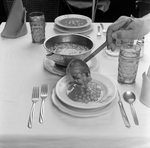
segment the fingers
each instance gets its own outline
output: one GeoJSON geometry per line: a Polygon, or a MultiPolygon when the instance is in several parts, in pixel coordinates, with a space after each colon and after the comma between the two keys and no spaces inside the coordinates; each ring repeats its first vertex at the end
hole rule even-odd
{"type": "Polygon", "coordinates": [[[118,22],[119,21],[128,19],[130,17],[125,16],[121,16],[114,22],[118,22]]]}
{"type": "Polygon", "coordinates": [[[114,43],[112,43],[106,48],[112,50],[113,52],[116,48],[116,44],[114,43]]]}
{"type": "Polygon", "coordinates": [[[122,35],[122,34],[124,35],[124,33],[122,33],[122,30],[120,29],[125,28],[126,28],[131,21],[131,18],[127,17],[127,18],[123,16],[123,17],[120,18],[120,22],[119,20],[115,22],[111,25],[109,26],[107,32],[106,36],[107,48],[113,50],[115,49],[115,43],[114,39],[117,39],[119,35],[119,39],[121,39],[122,35]],[[117,31],[118,31],[120,31],[116,33],[118,34],[113,33],[117,31]]]}
{"type": "Polygon", "coordinates": [[[112,34],[112,38],[117,39],[123,39],[121,40],[126,39],[132,39],[132,33],[133,35],[132,30],[119,30],[117,31],[112,34]]]}

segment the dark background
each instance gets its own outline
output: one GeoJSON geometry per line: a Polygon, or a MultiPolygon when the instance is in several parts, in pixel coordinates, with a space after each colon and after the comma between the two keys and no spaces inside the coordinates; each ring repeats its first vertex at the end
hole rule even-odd
{"type": "MultiPolygon", "coordinates": [[[[110,5],[109,10],[104,13],[102,11],[98,10],[97,9],[95,21],[98,22],[96,21],[109,22],[113,22],[117,19],[122,15],[130,16],[131,14],[136,17],[138,17],[138,9],[137,11],[135,0],[111,0],[111,4],[110,5]]],[[[91,17],[91,14],[92,8],[84,9],[79,9],[72,6],[70,6],[71,9],[74,13],[79,14],[83,14],[87,16],[91,17]]],[[[71,12],[68,7],[66,3],[65,2],[65,0],[63,0],[64,2],[62,5],[62,11],[64,14],[71,13],[71,12]]]]}
{"type": "MultiPolygon", "coordinates": [[[[22,0],[23,2],[23,4],[27,11],[27,16],[32,11],[40,11],[44,12],[46,19],[47,22],[53,22],[56,17],[60,15],[66,14],[70,14],[71,12],[67,4],[66,5],[66,0],[22,0]]],[[[97,9],[96,15],[95,22],[113,22],[123,15],[130,16],[131,14],[135,17],[139,17],[143,15],[139,15],[139,7],[137,7],[137,3],[135,2],[138,0],[111,0],[111,3],[108,11],[104,13],[102,11],[98,10],[97,9]]],[[[8,13],[9,13],[14,0],[0,0],[0,23],[3,22],[5,22],[7,19],[8,13]],[[5,6],[4,8],[4,3],[2,2],[5,2],[5,6]]],[[[91,17],[91,14],[92,8],[80,9],[70,6],[70,7],[74,14],[80,14],[85,15],[91,17]]],[[[149,5],[150,5],[150,0],[139,0],[142,1],[142,9],[147,9],[148,10],[144,12],[146,13],[150,12],[150,6],[147,5],[148,4],[143,5],[143,1],[148,1],[149,5]],[[146,6],[148,7],[146,8],[145,6],[146,6]]]]}
{"type": "Polygon", "coordinates": [[[0,23],[3,22],[5,22],[7,17],[4,7],[3,0],[0,0],[0,23]]]}

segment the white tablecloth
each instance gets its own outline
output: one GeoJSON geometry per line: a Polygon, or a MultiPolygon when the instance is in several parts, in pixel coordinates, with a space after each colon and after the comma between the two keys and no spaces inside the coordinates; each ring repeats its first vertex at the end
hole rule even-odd
{"type": "MultiPolygon", "coordinates": [[[[140,59],[139,68],[135,86],[121,85],[117,83],[117,77],[118,59],[115,57],[110,57],[103,51],[96,56],[100,62],[99,68],[96,71],[109,77],[115,82],[121,94],[127,90],[131,90],[136,94],[137,98],[136,102],[134,104],[139,120],[139,126],[134,124],[129,105],[124,100],[123,103],[132,128],[125,127],[119,109],[118,104],[108,113],[100,116],[88,118],[80,118],[71,116],[64,113],[57,109],[53,104],[51,98],[51,91],[57,82],[61,77],[48,72],[43,66],[43,62],[46,52],[43,46],[31,43],[31,37],[29,24],[27,24],[28,30],[28,34],[22,37],[15,39],[9,39],[0,37],[0,148],[74,148],[84,148],[82,147],[91,148],[128,148],[146,148],[150,147],[150,109],[139,102],[139,98],[141,87],[142,77],[142,73],[147,70],[150,63],[150,34],[146,36],[145,45],[144,57],[140,59]],[[45,83],[48,83],[50,89],[48,98],[45,101],[45,119],[43,124],[39,124],[39,112],[41,100],[37,102],[35,112],[33,123],[33,129],[28,129],[27,124],[32,103],[31,98],[32,90],[33,86],[40,86],[45,83]]],[[[95,23],[93,30],[88,34],[95,44],[95,48],[102,44],[105,40],[105,34],[100,37],[96,36],[98,23],[95,23]]],[[[57,33],[53,27],[54,23],[47,23],[46,28],[46,38],[50,37],[57,33]]],[[[0,33],[4,26],[4,22],[0,27],[0,33]]],[[[110,24],[104,24],[106,28],[110,24]]]]}

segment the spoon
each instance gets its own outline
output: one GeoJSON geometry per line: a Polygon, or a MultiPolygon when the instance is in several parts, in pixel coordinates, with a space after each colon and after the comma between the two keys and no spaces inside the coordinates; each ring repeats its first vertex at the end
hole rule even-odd
{"type": "Polygon", "coordinates": [[[101,22],[100,24],[102,28],[103,33],[104,33],[108,32],[106,31],[103,24],[101,22]]]}
{"type": "Polygon", "coordinates": [[[134,93],[130,91],[126,91],[123,95],[124,100],[128,103],[130,104],[130,106],[132,114],[134,121],[135,124],[138,125],[139,125],[138,119],[137,116],[135,109],[133,105],[133,103],[136,99],[136,97],[134,93]]]}
{"type": "Polygon", "coordinates": [[[87,64],[85,63],[87,62],[97,54],[107,45],[106,40],[101,46],[97,48],[94,52],[84,59],[83,61],[79,59],[73,59],[68,65],[66,69],[66,73],[68,77],[69,75],[69,77],[72,82],[75,78],[75,75],[79,73],[81,74],[85,73],[87,75],[85,76],[90,76],[90,70],[87,64]]]}
{"type": "Polygon", "coordinates": [[[99,25],[98,27],[98,31],[97,36],[101,36],[100,27],[99,25]]]}

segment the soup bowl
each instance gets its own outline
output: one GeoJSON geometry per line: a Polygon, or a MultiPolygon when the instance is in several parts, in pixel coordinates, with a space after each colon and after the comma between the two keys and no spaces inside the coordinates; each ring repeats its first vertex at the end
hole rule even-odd
{"type": "Polygon", "coordinates": [[[91,52],[94,46],[94,44],[92,40],[88,37],[83,35],[75,34],[59,34],[61,35],[56,35],[49,38],[45,40],[44,44],[43,45],[47,52],[46,57],[49,59],[53,60],[55,63],[56,64],[67,67],[67,66],[71,60],[75,59],[79,59],[84,60],[91,52]]]}

